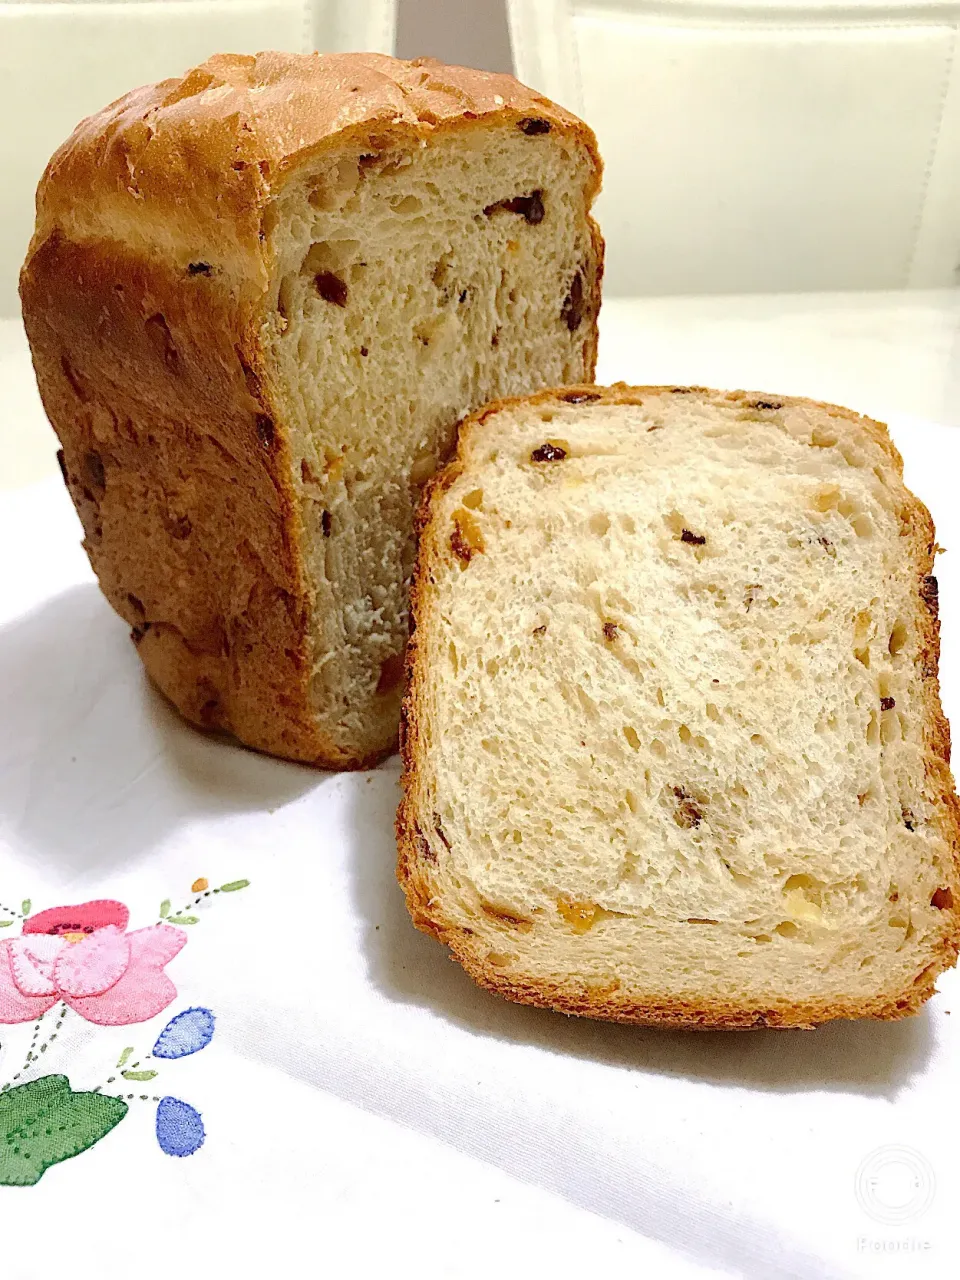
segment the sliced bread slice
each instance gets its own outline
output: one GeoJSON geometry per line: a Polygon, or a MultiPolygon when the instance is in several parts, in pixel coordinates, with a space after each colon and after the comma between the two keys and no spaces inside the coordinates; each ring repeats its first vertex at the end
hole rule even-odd
{"type": "Polygon", "coordinates": [[[422,485],[449,450],[458,419],[492,398],[593,377],[602,243],[589,211],[601,177],[595,140],[586,125],[510,77],[376,55],[301,55],[216,56],[183,77],[135,91],[81,124],[53,158],[39,187],[37,227],[20,283],[24,315],[45,408],[63,444],[62,466],[84,527],[86,549],[110,603],[129,624],[148,672],[191,722],[231,732],[253,747],[308,762],[349,768],[372,761],[395,745],[401,695],[413,518],[422,485]]]}
{"type": "Polygon", "coordinates": [[[492,406],[464,424],[456,458],[435,481],[422,509],[410,686],[405,707],[403,799],[398,819],[399,875],[415,923],[442,941],[478,983],[515,1000],[599,1018],[687,1026],[810,1026],[833,1018],[896,1018],[916,1011],[959,949],[958,808],[949,767],[949,730],[940,708],[934,528],[926,510],[902,483],[902,463],[883,426],[841,408],[778,396],[622,385],[566,389],[492,406]]]}

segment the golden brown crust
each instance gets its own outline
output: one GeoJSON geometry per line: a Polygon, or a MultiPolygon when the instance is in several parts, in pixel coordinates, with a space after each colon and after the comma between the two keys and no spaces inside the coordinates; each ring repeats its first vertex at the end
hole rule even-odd
{"type": "Polygon", "coordinates": [[[309,594],[303,566],[283,418],[263,366],[259,329],[270,265],[263,229],[269,203],[290,171],[323,150],[356,142],[374,149],[443,129],[542,121],[583,143],[595,161],[591,199],[602,172],[593,134],[579,120],[512,79],[424,60],[404,62],[376,54],[312,55],[265,53],[254,56],[219,55],[177,79],[135,90],[79,125],[51,160],[38,189],[36,229],[21,277],[23,312],[44,406],[63,446],[65,477],[84,525],[86,549],[109,602],[131,626],[143,663],[161,689],[193,724],[231,732],[244,743],[290,759],[340,768],[366,767],[393,748],[362,758],[337,747],[317,726],[310,704],[309,594]]]}
{"type": "Polygon", "coordinates": [[[902,460],[883,424],[841,407],[802,398],[741,391],[722,393],[699,387],[629,386],[620,382],[610,387],[587,385],[546,390],[529,397],[508,398],[482,408],[461,423],[456,454],[425,489],[417,518],[418,554],[411,590],[411,637],[408,649],[408,683],[401,716],[402,796],[396,822],[398,849],[397,875],[415,926],[449,947],[454,958],[479,985],[510,1000],[580,1016],[627,1023],[695,1029],[808,1028],[836,1019],[892,1020],[915,1014],[935,992],[935,977],[956,963],[960,948],[960,808],[950,768],[950,735],[939,697],[939,629],[936,582],[932,575],[936,547],[933,522],[923,503],[904,488],[906,500],[900,514],[904,534],[910,541],[917,574],[923,642],[920,659],[925,684],[927,800],[934,806],[939,832],[952,853],[951,864],[943,868],[943,888],[949,890],[940,945],[906,990],[878,994],[872,1001],[774,1002],[753,1009],[735,1003],[647,1000],[609,988],[595,989],[574,982],[547,984],[500,969],[478,945],[470,931],[446,917],[431,885],[431,867],[437,857],[419,824],[429,825],[429,813],[421,814],[419,792],[426,763],[418,722],[426,666],[419,654],[417,631],[427,625],[432,599],[431,571],[437,551],[429,530],[438,499],[464,471],[466,449],[472,432],[488,417],[510,407],[582,400],[602,404],[629,404],[666,391],[704,393],[737,403],[806,406],[858,424],[889,457],[902,478],[902,460]]]}

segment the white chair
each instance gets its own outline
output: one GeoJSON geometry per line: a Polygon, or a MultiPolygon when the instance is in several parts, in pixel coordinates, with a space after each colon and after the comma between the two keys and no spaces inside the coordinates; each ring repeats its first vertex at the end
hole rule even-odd
{"type": "Polygon", "coordinates": [[[907,0],[898,4],[867,0],[617,0],[507,0],[517,76],[587,118],[596,130],[607,166],[598,214],[609,244],[605,290],[612,294],[714,293],[939,287],[960,281],[960,5],[954,0],[907,0]]]}
{"type": "Polygon", "coordinates": [[[0,0],[0,120],[4,120],[0,147],[0,316],[19,315],[16,281],[32,228],[35,186],[50,155],[80,119],[134,86],[178,74],[217,51],[252,52],[269,48],[290,51],[364,49],[390,53],[394,43],[395,0],[179,0],[76,0],[70,5],[0,0]]]}

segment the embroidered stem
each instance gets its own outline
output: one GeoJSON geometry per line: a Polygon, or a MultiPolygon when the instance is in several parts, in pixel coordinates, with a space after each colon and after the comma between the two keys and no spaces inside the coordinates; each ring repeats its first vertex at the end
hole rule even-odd
{"type": "Polygon", "coordinates": [[[45,1011],[35,1023],[29,1048],[24,1063],[11,1079],[0,1088],[0,1093],[5,1092],[11,1088],[29,1068],[33,1062],[38,1061],[40,1057],[57,1037],[67,1011],[66,1003],[62,1003],[58,1011],[59,1015],[52,1033],[38,1046],[37,1043],[44,1018],[49,1010],[45,1011]]]}
{"type": "MultiPolygon", "coordinates": [[[[161,1095],[148,1095],[144,1094],[140,1095],[129,1094],[125,1095],[107,1095],[117,1097],[128,1101],[135,1100],[159,1102],[161,1099],[161,1095]]],[[[97,1085],[89,1092],[96,1093],[102,1093],[104,1085],[97,1085]]]]}
{"type": "Polygon", "coordinates": [[[0,904],[0,911],[1,911],[15,919],[24,919],[26,915],[21,911],[17,911],[1,903],[0,904]]]}
{"type": "Polygon", "coordinates": [[[233,892],[249,886],[249,881],[244,879],[230,882],[219,887],[207,888],[199,892],[179,910],[171,914],[169,908],[169,899],[162,904],[159,923],[182,924],[193,924],[198,922],[198,918],[188,914],[193,908],[198,906],[206,899],[212,896],[226,892],[233,892]]]}

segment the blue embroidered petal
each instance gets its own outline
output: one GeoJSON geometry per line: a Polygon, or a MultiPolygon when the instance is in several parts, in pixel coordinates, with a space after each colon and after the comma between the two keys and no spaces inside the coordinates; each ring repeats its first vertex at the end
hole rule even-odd
{"type": "Polygon", "coordinates": [[[213,1036],[215,1027],[215,1019],[211,1010],[201,1007],[195,1007],[186,1010],[174,1017],[162,1030],[151,1052],[154,1057],[166,1059],[177,1059],[187,1056],[203,1049],[209,1044],[213,1036]]]}
{"type": "Polygon", "coordinates": [[[188,1104],[170,1095],[161,1099],[158,1105],[156,1119],[156,1134],[158,1143],[166,1155],[183,1157],[192,1155],[202,1146],[205,1139],[205,1130],[200,1113],[188,1104]]]}

